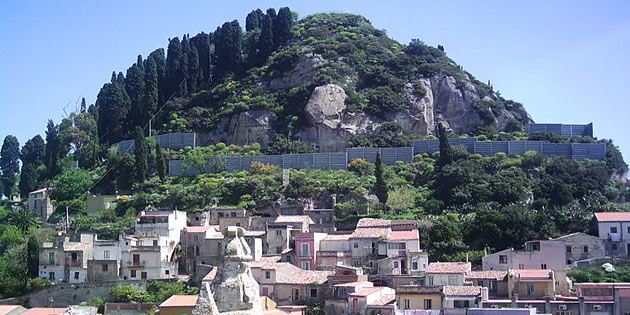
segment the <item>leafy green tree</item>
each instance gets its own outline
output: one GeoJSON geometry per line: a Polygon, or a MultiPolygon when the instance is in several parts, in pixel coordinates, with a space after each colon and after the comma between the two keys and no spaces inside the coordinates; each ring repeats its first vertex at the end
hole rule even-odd
{"type": "Polygon", "coordinates": [[[453,152],[451,147],[449,143],[448,136],[446,130],[442,124],[438,122],[438,131],[439,145],[440,153],[439,158],[437,162],[439,169],[453,162],[453,152]]]}
{"type": "Polygon", "coordinates": [[[136,171],[135,176],[137,182],[141,183],[145,181],[148,169],[148,151],[146,146],[145,141],[143,130],[141,127],[136,127],[135,131],[134,144],[135,170],[136,171]]]}
{"type": "Polygon", "coordinates": [[[31,227],[39,225],[40,221],[33,211],[28,210],[23,208],[19,208],[9,212],[7,218],[8,223],[17,227],[22,231],[25,232],[31,227]]]}
{"type": "Polygon", "coordinates": [[[160,179],[160,180],[164,180],[166,177],[167,164],[165,159],[164,154],[161,149],[159,143],[156,143],[155,149],[156,159],[156,166],[158,175],[160,179]]]}
{"type": "Polygon", "coordinates": [[[11,196],[16,182],[16,176],[19,171],[19,163],[20,153],[18,140],[15,136],[7,135],[4,140],[0,153],[0,168],[2,172],[0,179],[3,185],[3,193],[8,199],[11,196]]]}
{"type": "Polygon", "coordinates": [[[91,113],[86,112],[78,114],[72,112],[68,118],[63,119],[59,127],[59,132],[58,137],[62,147],[71,149],[69,150],[74,153],[74,159],[77,160],[80,167],[89,168],[95,167],[97,163],[99,147],[98,141],[97,124],[96,120],[91,113]]]}
{"type": "Polygon", "coordinates": [[[147,302],[150,298],[148,293],[130,285],[123,285],[110,289],[109,294],[112,298],[112,302],[123,303],[142,303],[147,302]]]}
{"type": "Polygon", "coordinates": [[[427,235],[428,239],[425,241],[430,254],[429,256],[434,261],[449,261],[451,256],[468,249],[463,240],[463,234],[462,223],[458,215],[453,213],[449,213],[438,218],[435,225],[427,235]]]}
{"type": "Polygon", "coordinates": [[[52,186],[56,188],[51,193],[52,200],[61,201],[70,201],[76,199],[82,198],[83,194],[93,185],[94,180],[89,171],[79,168],[73,168],[65,171],[55,178],[52,186]]]}
{"type": "Polygon", "coordinates": [[[300,141],[291,139],[284,135],[278,134],[274,136],[265,149],[265,153],[273,155],[287,154],[304,153],[312,152],[313,150],[300,141]]]}
{"type": "Polygon", "coordinates": [[[21,196],[26,197],[29,192],[36,190],[40,183],[40,175],[37,169],[44,163],[45,157],[45,143],[40,135],[36,135],[25,143],[20,152],[20,158],[22,162],[22,167],[20,175],[19,188],[21,196]]]}
{"type": "Polygon", "coordinates": [[[382,205],[385,206],[387,202],[388,198],[388,188],[384,178],[383,171],[383,167],[381,158],[380,153],[377,153],[375,165],[375,173],[376,181],[374,185],[374,190],[377,197],[382,205]]]}
{"type": "Polygon", "coordinates": [[[278,13],[273,23],[273,37],[274,45],[276,48],[287,43],[287,42],[291,37],[291,29],[293,25],[293,17],[292,13],[288,7],[284,7],[279,9],[278,13]]]}

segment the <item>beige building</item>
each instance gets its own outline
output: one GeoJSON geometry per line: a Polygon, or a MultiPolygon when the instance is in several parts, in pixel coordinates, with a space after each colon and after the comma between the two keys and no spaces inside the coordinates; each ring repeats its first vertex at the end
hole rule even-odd
{"type": "Polygon", "coordinates": [[[29,193],[29,210],[33,212],[45,222],[47,221],[54,211],[53,206],[51,202],[50,195],[52,188],[47,187],[29,193]]]}
{"type": "Polygon", "coordinates": [[[40,245],[39,254],[39,268],[38,272],[40,278],[70,283],[81,283],[87,281],[88,260],[92,259],[94,234],[86,233],[80,234],[72,234],[56,236],[53,242],[44,242],[40,245]]]}
{"type": "Polygon", "coordinates": [[[549,269],[524,269],[522,270],[512,270],[508,271],[508,297],[512,299],[512,296],[517,295],[521,298],[535,298],[539,299],[547,297],[555,297],[556,292],[554,272],[549,269]]]}
{"type": "Polygon", "coordinates": [[[555,239],[564,243],[566,248],[566,264],[571,265],[579,261],[594,258],[603,257],[607,256],[606,253],[605,244],[604,240],[598,237],[579,232],[562,236],[555,239]]]}
{"type": "Polygon", "coordinates": [[[444,286],[448,285],[453,286],[460,286],[464,285],[466,276],[471,270],[471,262],[433,262],[428,265],[426,269],[426,286],[444,286]]]}

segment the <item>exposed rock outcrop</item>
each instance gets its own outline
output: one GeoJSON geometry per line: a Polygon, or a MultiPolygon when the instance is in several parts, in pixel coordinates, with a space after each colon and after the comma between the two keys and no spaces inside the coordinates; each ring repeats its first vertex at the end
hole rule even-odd
{"type": "Polygon", "coordinates": [[[219,122],[214,130],[210,132],[201,134],[198,140],[201,145],[213,144],[219,142],[223,142],[229,144],[246,145],[256,143],[267,144],[275,134],[274,125],[276,118],[274,113],[268,110],[250,110],[222,118],[219,122]]]}
{"type": "Polygon", "coordinates": [[[321,55],[310,53],[306,53],[299,56],[296,64],[292,70],[286,72],[280,77],[272,79],[269,83],[270,90],[278,90],[288,89],[312,81],[314,78],[317,68],[324,64],[326,61],[321,55]]]}

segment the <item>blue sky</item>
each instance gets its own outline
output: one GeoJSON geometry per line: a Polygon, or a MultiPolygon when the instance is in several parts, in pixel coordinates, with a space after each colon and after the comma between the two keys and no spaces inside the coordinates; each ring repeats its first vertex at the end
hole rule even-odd
{"type": "Polygon", "coordinates": [[[489,80],[502,96],[521,102],[537,122],[594,123],[594,134],[600,138],[612,138],[621,148],[627,161],[630,156],[630,2],[625,1],[305,1],[60,1],[3,1],[0,19],[0,137],[10,134],[16,135],[21,144],[37,133],[43,133],[48,118],[59,122],[67,104],[71,110],[82,95],[92,104],[102,84],[109,80],[112,71],[123,71],[136,60],[138,54],[145,56],[156,48],[166,46],[168,38],[188,33],[193,35],[201,31],[211,31],[224,22],[238,18],[243,26],[245,16],[251,9],[288,6],[302,16],[318,12],[346,12],[362,14],[377,28],[386,30],[390,36],[402,43],[418,38],[431,45],[443,44],[448,55],[483,82],[489,80]]]}

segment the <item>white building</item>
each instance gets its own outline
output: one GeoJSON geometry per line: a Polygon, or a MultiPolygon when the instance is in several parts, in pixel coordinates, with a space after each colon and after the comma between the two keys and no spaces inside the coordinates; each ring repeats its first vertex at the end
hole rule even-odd
{"type": "Polygon", "coordinates": [[[39,267],[38,273],[40,278],[70,283],[81,283],[87,281],[87,276],[88,260],[92,259],[94,234],[86,233],[78,234],[62,235],[56,236],[53,242],[44,242],[40,245],[39,256],[39,267]]]}
{"type": "Polygon", "coordinates": [[[605,241],[605,248],[607,253],[611,256],[630,256],[630,212],[602,212],[594,214],[597,221],[599,238],[605,241]]]}

